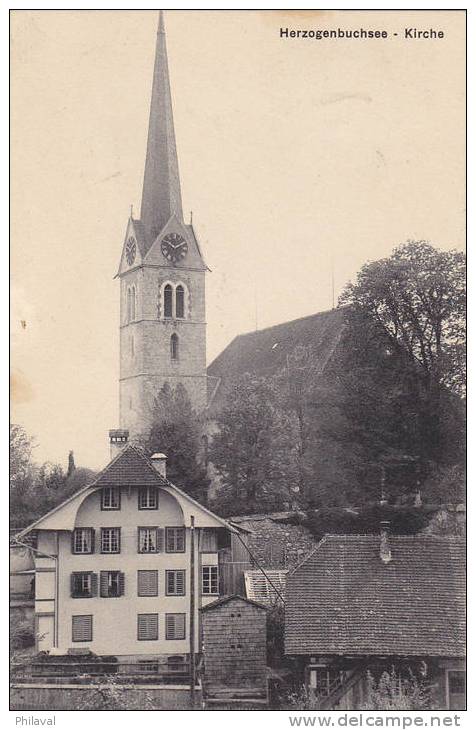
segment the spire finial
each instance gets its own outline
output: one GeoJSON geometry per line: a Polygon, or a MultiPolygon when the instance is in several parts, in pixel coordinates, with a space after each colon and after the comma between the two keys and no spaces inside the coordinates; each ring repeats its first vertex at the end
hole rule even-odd
{"type": "Polygon", "coordinates": [[[193,212],[191,209],[190,214],[190,225],[193,225],[193,212]]]}

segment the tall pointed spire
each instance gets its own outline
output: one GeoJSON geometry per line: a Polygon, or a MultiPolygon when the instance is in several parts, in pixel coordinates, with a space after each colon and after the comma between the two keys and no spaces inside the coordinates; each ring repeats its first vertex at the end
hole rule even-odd
{"type": "Polygon", "coordinates": [[[141,220],[144,226],[148,247],[150,247],[158,234],[174,212],[182,222],[183,218],[178,162],[174,129],[170,87],[163,11],[160,10],[150,110],[148,138],[141,208],[141,220]]]}

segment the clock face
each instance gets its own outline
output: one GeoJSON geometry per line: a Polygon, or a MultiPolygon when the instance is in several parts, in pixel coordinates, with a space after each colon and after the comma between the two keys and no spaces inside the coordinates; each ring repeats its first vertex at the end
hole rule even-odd
{"type": "Polygon", "coordinates": [[[188,251],[188,246],[186,241],[180,234],[174,233],[169,233],[162,239],[161,246],[162,253],[167,260],[174,264],[185,258],[188,251]]]}
{"type": "Polygon", "coordinates": [[[126,259],[130,267],[132,265],[135,259],[136,255],[136,243],[134,238],[130,237],[127,242],[126,247],[126,259]]]}

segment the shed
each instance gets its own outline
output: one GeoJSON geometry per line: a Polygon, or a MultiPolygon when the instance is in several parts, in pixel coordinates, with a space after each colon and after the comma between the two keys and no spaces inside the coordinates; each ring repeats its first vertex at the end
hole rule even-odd
{"type": "Polygon", "coordinates": [[[266,652],[266,606],[238,595],[230,595],[215,601],[201,608],[203,656],[202,681],[206,703],[268,703],[266,652]]]}

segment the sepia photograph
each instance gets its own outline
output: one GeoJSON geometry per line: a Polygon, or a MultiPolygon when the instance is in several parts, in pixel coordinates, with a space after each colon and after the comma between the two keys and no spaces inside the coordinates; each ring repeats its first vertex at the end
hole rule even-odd
{"type": "Polygon", "coordinates": [[[10,9],[10,593],[10,708],[21,724],[35,724],[35,712],[77,711],[283,711],[296,726],[311,715],[342,713],[447,713],[458,727],[466,700],[466,10],[230,10],[10,9]]]}

